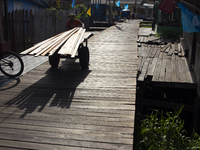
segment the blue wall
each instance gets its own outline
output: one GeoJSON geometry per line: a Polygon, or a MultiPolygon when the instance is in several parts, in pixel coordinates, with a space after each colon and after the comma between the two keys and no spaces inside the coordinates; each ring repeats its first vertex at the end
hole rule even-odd
{"type": "Polygon", "coordinates": [[[38,6],[38,8],[42,8],[35,3],[31,1],[25,0],[7,0],[7,5],[8,3],[7,7],[8,5],[8,12],[11,11],[15,10],[14,9],[14,2],[18,2],[23,3],[23,9],[25,9],[30,10],[30,6],[38,6]]]}

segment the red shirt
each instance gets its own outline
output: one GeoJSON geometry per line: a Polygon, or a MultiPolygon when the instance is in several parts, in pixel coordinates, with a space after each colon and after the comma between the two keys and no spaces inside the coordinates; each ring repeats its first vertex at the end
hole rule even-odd
{"type": "Polygon", "coordinates": [[[77,19],[72,22],[71,20],[68,20],[67,25],[67,27],[70,29],[74,29],[72,28],[77,27],[82,24],[81,21],[80,21],[77,19]]]}

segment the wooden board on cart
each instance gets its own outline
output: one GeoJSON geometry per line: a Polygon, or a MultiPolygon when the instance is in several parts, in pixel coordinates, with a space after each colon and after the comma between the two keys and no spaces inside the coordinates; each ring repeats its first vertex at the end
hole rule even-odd
{"type": "Polygon", "coordinates": [[[85,33],[85,29],[84,29],[81,27],[77,27],[71,30],[67,31],[66,31],[48,39],[41,42],[26,50],[20,53],[21,54],[27,55],[28,54],[36,56],[51,56],[55,53],[57,53],[61,55],[69,55],[74,58],[80,44],[86,39],[90,36],[92,35],[92,33],[86,34],[85,33]],[[60,51],[57,51],[58,50],[60,51]]]}

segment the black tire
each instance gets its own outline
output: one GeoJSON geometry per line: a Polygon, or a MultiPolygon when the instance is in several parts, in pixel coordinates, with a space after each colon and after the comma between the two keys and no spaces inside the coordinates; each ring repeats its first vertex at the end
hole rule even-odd
{"type": "Polygon", "coordinates": [[[8,52],[4,52],[0,54],[0,69],[3,74],[9,77],[13,78],[21,75],[24,69],[24,65],[23,61],[19,55],[13,52],[9,51],[8,52]]]}
{"type": "Polygon", "coordinates": [[[56,52],[56,54],[54,54],[51,56],[49,56],[49,61],[50,65],[54,68],[57,68],[60,60],[60,54],[59,56],[56,52]]]}
{"type": "Polygon", "coordinates": [[[78,51],[78,55],[80,63],[81,68],[85,69],[88,68],[89,64],[89,51],[88,47],[82,47],[84,46],[80,47],[79,47],[78,51]]]}

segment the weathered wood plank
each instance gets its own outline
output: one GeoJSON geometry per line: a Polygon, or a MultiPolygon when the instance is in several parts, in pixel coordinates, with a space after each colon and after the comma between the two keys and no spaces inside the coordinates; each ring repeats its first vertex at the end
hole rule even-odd
{"type": "Polygon", "coordinates": [[[163,58],[164,52],[160,52],[159,57],[157,58],[162,59],[163,58]]]}
{"type": "Polygon", "coordinates": [[[29,26],[30,28],[30,23],[28,19],[29,15],[28,17],[28,10],[25,11],[25,17],[24,15],[25,19],[25,32],[26,30],[25,34],[26,32],[25,37],[25,46],[23,50],[23,51],[29,48],[30,46],[30,30],[29,26]]]}
{"type": "Polygon", "coordinates": [[[177,82],[184,82],[184,77],[182,76],[184,76],[182,71],[181,60],[177,59],[176,60],[176,70],[177,78],[177,82]]]}
{"type": "Polygon", "coordinates": [[[39,56],[41,53],[43,56],[46,55],[48,52],[50,56],[51,55],[52,55],[58,50],[59,46],[60,48],[62,44],[63,45],[70,36],[74,31],[74,29],[71,33],[71,31],[67,32],[65,32],[63,37],[60,38],[60,36],[57,42],[57,40],[52,43],[54,44],[50,47],[48,48],[50,49],[45,49],[34,56],[39,56]],[[65,34],[66,33],[68,34],[65,34]]]}
{"type": "Polygon", "coordinates": [[[179,52],[179,48],[177,47],[179,47],[177,42],[174,43],[175,47],[174,50],[175,48],[175,52],[173,52],[177,55],[179,52]]]}
{"type": "Polygon", "coordinates": [[[143,66],[142,69],[141,73],[138,78],[138,81],[144,81],[144,79],[146,75],[147,72],[150,59],[151,58],[147,58],[145,61],[143,66]]]}
{"type": "Polygon", "coordinates": [[[25,13],[24,8],[21,12],[22,14],[21,19],[22,33],[22,50],[21,48],[20,52],[24,50],[25,50],[25,35],[26,37],[25,32],[25,13]]]}
{"type": "Polygon", "coordinates": [[[166,71],[165,82],[171,82],[172,80],[172,72],[171,59],[167,59],[166,66],[166,71]]]}
{"type": "Polygon", "coordinates": [[[171,43],[170,46],[169,46],[165,49],[165,53],[168,53],[169,52],[171,48],[171,43]]]}
{"type": "Polygon", "coordinates": [[[157,49],[154,45],[152,48],[152,51],[150,55],[149,56],[150,58],[154,58],[157,52],[157,49]]]}
{"type": "Polygon", "coordinates": [[[175,45],[173,44],[171,44],[171,48],[168,53],[167,55],[171,56],[174,52],[175,54],[175,45]]]}
{"type": "MultiPolygon", "coordinates": [[[[29,149],[34,147],[36,149],[57,149],[55,148],[62,149],[66,149],[66,146],[58,145],[45,144],[37,143],[29,142],[17,141],[13,142],[15,141],[9,141],[4,139],[3,141],[1,138],[0,142],[0,146],[1,144],[3,148],[7,149],[11,148],[9,149],[29,149]]],[[[82,149],[83,148],[75,147],[71,146],[73,147],[69,147],[69,149],[76,150],[82,149]]],[[[92,149],[88,148],[86,149],[90,150],[92,149]]]]}
{"type": "Polygon", "coordinates": [[[161,49],[161,52],[163,52],[172,44],[170,43],[169,43],[161,49]]]}
{"type": "Polygon", "coordinates": [[[156,81],[154,82],[159,81],[160,72],[161,68],[162,61],[163,60],[159,59],[158,58],[157,63],[154,73],[152,80],[152,81],[156,81]]]}
{"type": "Polygon", "coordinates": [[[166,71],[166,67],[167,59],[163,59],[162,61],[161,68],[160,72],[159,81],[165,81],[166,72],[164,71],[166,71]]]}
{"type": "Polygon", "coordinates": [[[187,65],[185,64],[187,63],[186,60],[182,59],[179,61],[181,61],[180,64],[182,68],[182,73],[184,74],[183,77],[184,80],[182,81],[186,83],[191,83],[190,74],[189,76],[189,71],[190,71],[187,65]]]}
{"type": "Polygon", "coordinates": [[[14,34],[15,46],[15,50],[14,48],[15,52],[19,52],[19,38],[18,37],[19,27],[18,23],[19,25],[18,20],[18,10],[15,10],[14,13],[15,20],[14,23],[14,27],[15,25],[14,30],[15,33],[14,34]]]}
{"type": "Polygon", "coordinates": [[[34,32],[33,34],[34,28],[33,18],[33,14],[32,10],[29,11],[30,25],[30,43],[29,47],[33,46],[34,42],[34,32]]]}
{"type": "MultiPolygon", "coordinates": [[[[79,150],[80,146],[82,148],[88,148],[99,149],[97,148],[104,149],[113,149],[111,148],[117,149],[122,146],[124,146],[130,149],[131,145],[131,144],[126,146],[126,145],[122,143],[123,144],[115,144],[92,142],[85,141],[71,140],[67,140],[63,138],[56,138],[58,139],[48,137],[48,138],[37,136],[34,138],[35,137],[30,134],[31,135],[24,135],[22,138],[21,136],[14,134],[2,134],[0,135],[4,137],[4,139],[16,141],[19,141],[19,140],[24,143],[28,143],[26,142],[33,143],[44,144],[45,147],[47,145],[45,144],[55,145],[50,148],[50,149],[55,146],[58,145],[58,147],[61,146],[64,148],[64,146],[69,147],[69,150],[72,147],[78,148],[79,150]],[[17,137],[18,136],[18,139],[17,137]]],[[[16,143],[18,142],[14,142],[16,143]]]]}
{"type": "Polygon", "coordinates": [[[69,38],[70,37],[67,41],[62,47],[59,51],[58,54],[65,55],[70,54],[71,56],[73,52],[77,43],[77,42],[79,39],[80,38],[79,35],[81,32],[82,31],[77,28],[77,30],[73,31],[72,34],[69,34],[69,38]]]}
{"type": "Polygon", "coordinates": [[[155,58],[159,58],[160,54],[160,47],[157,46],[155,47],[157,52],[156,51],[155,58]]]}
{"type": "MultiPolygon", "coordinates": [[[[66,138],[69,139],[69,138],[73,139],[84,140],[84,134],[86,139],[91,141],[90,137],[92,134],[95,139],[97,140],[101,140],[98,142],[109,142],[104,139],[99,139],[98,137],[101,133],[101,136],[106,138],[106,136],[110,143],[113,139],[108,138],[109,136],[114,138],[118,138],[122,140],[123,138],[127,138],[126,144],[130,144],[132,143],[131,139],[133,138],[133,135],[128,133],[132,132],[133,134],[133,128],[118,127],[106,126],[100,126],[102,125],[96,126],[90,125],[84,124],[86,125],[78,124],[63,123],[53,122],[54,123],[41,121],[41,123],[38,122],[40,121],[32,121],[30,122],[35,123],[31,126],[27,125],[26,122],[18,123],[13,120],[13,122],[6,121],[6,122],[1,125],[0,129],[1,133],[5,133],[10,131],[8,130],[27,130],[25,131],[30,132],[34,131],[38,132],[37,135],[44,136],[46,135],[41,135],[42,132],[47,133],[52,137],[54,136],[55,137],[57,133],[58,135],[58,136],[62,134],[72,134],[66,138]],[[3,130],[6,128],[8,131],[3,130]],[[50,123],[49,124],[49,125],[46,124],[50,123]],[[116,130],[120,129],[119,130],[119,131],[116,130]]],[[[117,140],[117,143],[120,143],[120,140],[117,140]]]]}
{"type": "Polygon", "coordinates": [[[85,32],[85,29],[81,29],[83,28],[79,29],[80,30],[81,30],[80,34],[79,35],[75,46],[71,54],[71,57],[74,58],[76,54],[82,39],[85,32]]]}
{"type": "MultiPolygon", "coordinates": [[[[41,47],[39,46],[44,46],[44,44],[49,42],[50,44],[52,39],[53,40],[54,40],[59,36],[63,34],[62,32],[61,34],[59,34],[55,36],[50,38],[38,43],[35,45],[20,53],[21,54],[28,54],[34,51],[35,49],[41,47]]],[[[34,54],[34,53],[33,52],[33,54],[34,54]]]]}
{"type": "Polygon", "coordinates": [[[177,67],[176,69],[177,64],[176,66],[176,60],[174,59],[171,60],[172,74],[172,82],[177,82],[177,75],[176,71],[177,67]]]}
{"type": "Polygon", "coordinates": [[[20,40],[18,40],[19,44],[19,48],[17,52],[18,53],[20,53],[22,50],[22,10],[19,10],[18,13],[18,25],[19,29],[18,27],[19,32],[18,33],[18,37],[16,37],[20,40]]]}
{"type": "Polygon", "coordinates": [[[151,64],[148,68],[147,77],[148,75],[151,79],[152,78],[156,67],[158,58],[153,58],[153,60],[151,64]]]}

